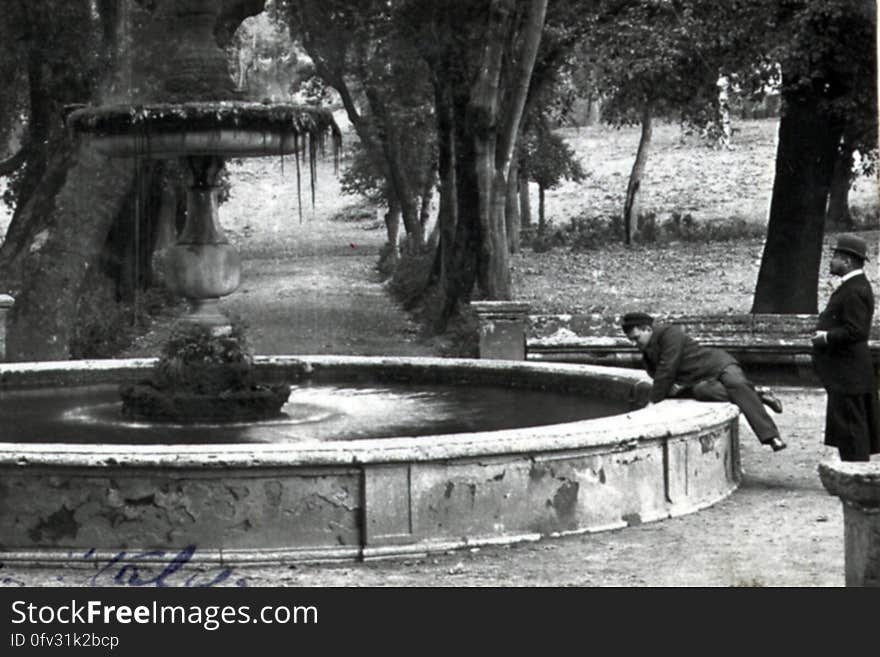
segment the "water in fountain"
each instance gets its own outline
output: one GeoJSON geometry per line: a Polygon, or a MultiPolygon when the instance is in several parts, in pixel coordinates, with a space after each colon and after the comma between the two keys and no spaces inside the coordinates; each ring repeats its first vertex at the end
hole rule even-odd
{"type": "Polygon", "coordinates": [[[397,436],[434,436],[441,434],[499,430],[576,421],[609,415],[626,410],[626,402],[549,391],[478,384],[464,386],[451,384],[305,381],[293,385],[289,398],[276,417],[250,422],[182,421],[157,422],[121,417],[116,385],[107,384],[6,392],[0,400],[0,417],[4,417],[4,439],[22,443],[38,443],[51,435],[55,441],[67,443],[142,444],[192,444],[291,443],[382,438],[397,436]]]}

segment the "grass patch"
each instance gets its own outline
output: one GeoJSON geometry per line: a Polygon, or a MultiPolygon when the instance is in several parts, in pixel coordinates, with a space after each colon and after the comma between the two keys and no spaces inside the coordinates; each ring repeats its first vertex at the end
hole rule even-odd
{"type": "MultiPolygon", "coordinates": [[[[668,219],[660,219],[655,212],[638,216],[637,242],[641,244],[669,244],[679,242],[720,242],[765,237],[766,225],[737,217],[708,220],[697,220],[691,213],[673,212],[668,219]]],[[[624,242],[623,222],[621,215],[607,215],[602,217],[586,216],[572,218],[567,224],[524,236],[524,244],[537,253],[544,253],[556,248],[567,248],[573,251],[588,251],[624,242]]]]}

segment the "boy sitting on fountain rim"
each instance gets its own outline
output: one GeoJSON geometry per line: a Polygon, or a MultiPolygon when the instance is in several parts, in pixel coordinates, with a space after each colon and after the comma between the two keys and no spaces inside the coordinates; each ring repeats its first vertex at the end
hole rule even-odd
{"type": "Polygon", "coordinates": [[[621,323],[623,331],[642,353],[643,362],[646,370],[653,380],[652,384],[643,384],[642,390],[637,390],[637,399],[648,397],[647,406],[671,397],[688,397],[701,401],[729,401],[738,406],[761,443],[770,446],[775,452],[786,448],[786,444],[781,439],[776,424],[764,408],[765,404],[777,413],[782,413],[782,404],[768,388],[757,388],[748,380],[736,359],[725,351],[700,345],[676,325],[654,325],[653,317],[643,312],[631,312],[624,315],[621,323]]]}

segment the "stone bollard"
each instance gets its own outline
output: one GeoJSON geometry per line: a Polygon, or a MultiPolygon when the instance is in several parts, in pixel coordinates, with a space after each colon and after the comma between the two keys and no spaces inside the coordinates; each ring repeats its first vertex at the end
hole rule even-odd
{"type": "Polygon", "coordinates": [[[479,318],[479,357],[487,359],[526,360],[526,328],[528,315],[530,308],[527,302],[501,301],[473,301],[470,305],[479,318]]]}
{"type": "Polygon", "coordinates": [[[845,560],[845,586],[880,587],[880,462],[827,462],[819,464],[819,473],[822,483],[830,493],[840,498],[843,504],[844,516],[845,560]]]}
{"type": "Polygon", "coordinates": [[[14,298],[5,294],[0,294],[0,362],[5,361],[6,357],[6,336],[7,316],[9,312],[14,304],[14,298]]]}

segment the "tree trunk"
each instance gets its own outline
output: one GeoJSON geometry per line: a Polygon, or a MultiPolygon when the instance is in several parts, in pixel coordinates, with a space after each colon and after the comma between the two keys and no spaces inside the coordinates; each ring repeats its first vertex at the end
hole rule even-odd
{"type": "Polygon", "coordinates": [[[456,135],[455,144],[455,236],[451,251],[449,265],[446,271],[446,307],[444,313],[452,311],[459,301],[465,302],[469,301],[477,279],[478,262],[482,237],[479,218],[480,206],[480,190],[474,164],[478,159],[476,154],[474,140],[464,128],[466,109],[461,105],[456,107],[455,131],[456,135]]]}
{"type": "Polygon", "coordinates": [[[400,205],[396,201],[396,197],[392,194],[390,194],[391,199],[389,203],[389,208],[385,215],[385,221],[387,236],[389,247],[389,257],[394,261],[398,260],[400,255],[399,242],[399,238],[401,214],[400,205]]]}
{"type": "Polygon", "coordinates": [[[505,218],[509,252],[513,254],[520,252],[520,227],[521,221],[519,207],[519,197],[518,192],[519,184],[518,167],[515,159],[511,162],[506,189],[505,218]]]}
{"type": "MultiPolygon", "coordinates": [[[[500,260],[506,261],[507,249],[506,238],[502,240],[497,233],[500,227],[495,214],[497,173],[496,166],[499,126],[500,82],[506,36],[514,7],[512,0],[492,0],[490,8],[490,15],[479,73],[471,91],[466,118],[468,136],[472,140],[474,158],[471,165],[477,188],[477,216],[480,238],[479,259],[477,268],[478,280],[482,292],[488,299],[507,299],[510,294],[510,273],[502,271],[500,260]]],[[[504,182],[503,173],[499,179],[504,182]]]]}
{"type": "Polygon", "coordinates": [[[433,192],[436,181],[435,170],[436,162],[431,161],[428,166],[425,172],[422,186],[420,194],[419,215],[419,220],[423,233],[427,239],[426,231],[430,218],[431,203],[433,196],[433,192]]]}
{"type": "Polygon", "coordinates": [[[510,253],[508,244],[507,225],[505,213],[508,187],[506,179],[499,169],[496,169],[492,192],[490,215],[490,230],[487,242],[490,246],[490,256],[487,261],[488,284],[486,288],[490,299],[512,299],[512,285],[510,267],[510,253]]]}
{"type": "Polygon", "coordinates": [[[627,188],[623,214],[623,222],[625,234],[625,242],[628,246],[638,239],[637,230],[637,224],[639,209],[639,194],[641,182],[647,160],[652,134],[652,117],[650,105],[646,104],[643,109],[641,119],[641,134],[635,161],[631,172],[627,188]]]}
{"type": "Polygon", "coordinates": [[[439,197],[438,218],[438,258],[440,263],[438,284],[442,297],[434,326],[435,330],[442,333],[455,308],[456,298],[451,296],[453,291],[450,281],[456,265],[455,254],[455,239],[457,231],[458,217],[457,197],[458,199],[455,147],[455,128],[456,120],[451,88],[447,79],[439,75],[435,77],[434,88],[437,128],[439,197]]]}
{"type": "MultiPolygon", "coordinates": [[[[510,279],[504,211],[507,195],[506,182],[545,15],[547,2],[543,0],[527,3],[521,29],[511,32],[516,7],[513,0],[491,0],[475,82],[467,83],[462,75],[461,53],[449,48],[447,36],[456,29],[447,12],[433,12],[432,30],[440,37],[423,51],[433,73],[440,153],[441,209],[444,205],[444,193],[455,193],[454,238],[451,250],[441,223],[441,236],[443,283],[443,307],[438,327],[443,328],[460,300],[468,302],[477,279],[484,296],[501,299],[510,297],[510,279]],[[507,71],[507,93],[502,104],[501,71],[504,61],[515,63],[507,71]],[[452,176],[445,176],[445,154],[450,156],[452,176]],[[446,148],[443,143],[446,134],[454,136],[446,148]],[[453,178],[455,186],[452,190],[446,181],[453,178]],[[501,105],[505,116],[498,117],[501,105]]],[[[441,210],[440,221],[452,223],[452,217],[441,210]]]]}
{"type": "Polygon", "coordinates": [[[729,78],[725,75],[720,75],[717,81],[719,110],[719,122],[721,130],[718,140],[718,147],[729,150],[731,147],[731,138],[732,134],[729,104],[729,78]]]}
{"type": "MultiPolygon", "coordinates": [[[[50,146],[59,131],[54,136],[50,127],[53,122],[52,101],[47,88],[46,67],[40,51],[34,47],[29,54],[27,65],[27,72],[29,91],[29,109],[26,141],[22,146],[27,148],[27,155],[20,178],[16,187],[16,207],[7,230],[7,241],[12,240],[12,250],[19,250],[23,237],[34,233],[27,224],[31,215],[25,211],[42,182],[47,170],[50,157],[50,146]]],[[[9,257],[9,251],[4,243],[0,256],[0,264],[9,257]]],[[[41,202],[37,200],[38,207],[41,202]]]]}
{"type": "Polygon", "coordinates": [[[23,270],[25,260],[35,241],[41,241],[41,235],[48,225],[50,217],[55,208],[58,193],[66,183],[69,170],[75,157],[74,147],[69,140],[65,140],[52,156],[50,165],[35,191],[26,202],[17,206],[14,217],[7,230],[5,240],[0,248],[0,280],[5,291],[15,296],[24,283],[23,270]]]}
{"type": "Polygon", "coordinates": [[[418,205],[413,185],[404,169],[398,127],[389,114],[387,106],[374,88],[368,86],[366,93],[371,108],[379,123],[379,140],[384,157],[390,185],[392,186],[398,201],[409,244],[418,249],[424,245],[424,237],[418,213],[418,205]]]}
{"type": "Polygon", "coordinates": [[[824,230],[825,212],[836,150],[841,134],[841,128],[833,119],[821,113],[817,99],[811,96],[796,97],[792,93],[785,100],[785,110],[780,121],[775,173],[767,236],[758,277],[752,313],[817,313],[817,292],[824,230]]]}
{"type": "Polygon", "coordinates": [[[852,176],[853,152],[844,144],[838,152],[835,161],[830,185],[829,196],[825,220],[827,230],[852,230],[855,226],[850,212],[848,199],[852,176]]]}
{"type": "Polygon", "coordinates": [[[532,218],[529,185],[529,181],[527,176],[522,176],[520,180],[519,187],[521,227],[523,229],[527,229],[531,228],[532,222],[532,218]]]}
{"type": "Polygon", "coordinates": [[[134,178],[133,166],[126,160],[111,161],[84,145],[77,147],[75,162],[68,173],[66,183],[58,194],[49,219],[48,236],[42,248],[29,254],[25,270],[32,277],[17,299],[11,314],[7,337],[7,358],[12,361],[65,359],[69,357],[69,340],[81,285],[88,271],[94,267],[111,225],[121,209],[126,193],[134,178]]]}
{"type": "Polygon", "coordinates": [[[545,190],[543,186],[539,184],[538,192],[539,190],[539,211],[538,234],[542,235],[546,232],[545,209],[545,190]]]}

